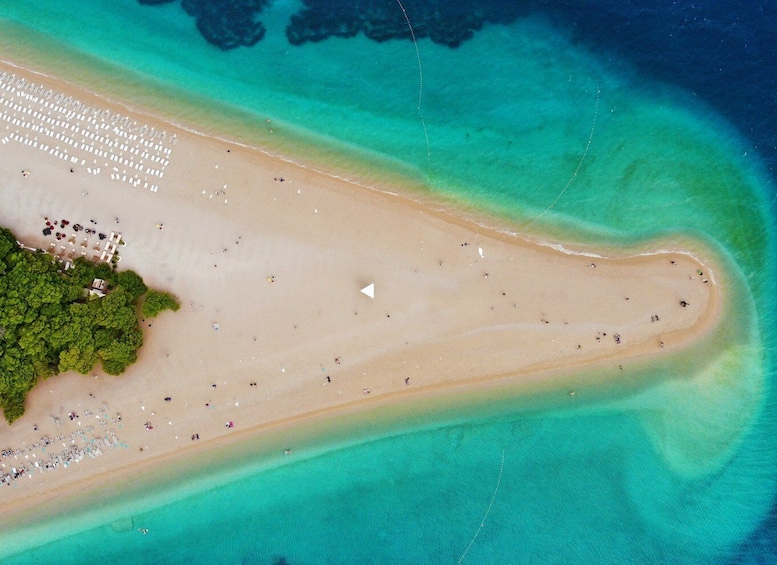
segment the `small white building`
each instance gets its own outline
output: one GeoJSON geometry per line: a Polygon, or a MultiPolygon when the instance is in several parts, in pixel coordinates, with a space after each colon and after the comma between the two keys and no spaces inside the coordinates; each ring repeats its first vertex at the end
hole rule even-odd
{"type": "Polygon", "coordinates": [[[107,284],[105,280],[97,278],[95,278],[89,290],[89,295],[94,295],[100,297],[105,297],[107,290],[107,284]]]}

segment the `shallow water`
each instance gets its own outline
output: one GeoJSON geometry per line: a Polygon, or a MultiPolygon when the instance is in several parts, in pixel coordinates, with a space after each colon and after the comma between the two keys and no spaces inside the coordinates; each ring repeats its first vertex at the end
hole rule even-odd
{"type": "MultiPolygon", "coordinates": [[[[442,194],[468,208],[486,208],[509,220],[514,231],[559,236],[581,242],[628,244],[676,232],[700,239],[725,258],[732,306],[714,339],[666,363],[653,363],[632,373],[639,386],[619,388],[596,387],[580,402],[512,397],[435,411],[430,416],[388,425],[390,415],[378,414],[369,433],[345,432],[300,452],[293,462],[255,458],[157,492],[141,505],[121,499],[67,527],[55,522],[33,531],[0,534],[4,556],[28,548],[3,562],[83,561],[157,563],[198,562],[293,563],[520,563],[524,562],[681,563],[756,561],[773,554],[771,522],[762,527],[775,495],[774,383],[774,251],[773,180],[742,123],[725,121],[712,105],[716,100],[644,77],[639,62],[590,49],[546,13],[531,13],[509,25],[489,25],[456,50],[424,40],[375,43],[362,36],[290,46],[282,30],[297,3],[277,1],[260,15],[268,34],[254,47],[222,52],[206,43],[177,3],[148,8],[131,1],[102,0],[80,5],[0,0],[5,53],[22,51],[47,69],[156,109],[182,123],[237,137],[246,143],[377,186],[400,181],[423,197],[442,194]],[[117,518],[129,518],[130,532],[117,532],[117,518]]],[[[414,6],[403,3],[411,20],[414,6]]]]}

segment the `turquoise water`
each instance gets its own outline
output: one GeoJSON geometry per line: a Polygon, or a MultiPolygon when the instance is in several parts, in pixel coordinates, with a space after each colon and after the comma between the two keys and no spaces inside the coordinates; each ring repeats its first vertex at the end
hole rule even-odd
{"type": "Polygon", "coordinates": [[[3,563],[62,562],[213,563],[455,563],[727,563],[770,511],[775,492],[773,359],[774,341],[774,216],[769,204],[774,187],[748,141],[701,100],[672,86],[649,81],[625,62],[592,53],[538,15],[504,26],[489,26],[456,51],[425,41],[373,43],[360,36],[291,47],[282,30],[297,3],[276,1],[262,16],[268,34],[253,48],[222,52],[205,43],[177,3],[151,9],[128,0],[96,1],[81,5],[0,0],[3,52],[20,53],[55,73],[131,99],[199,128],[236,137],[247,143],[381,187],[400,180],[421,198],[449,199],[469,208],[485,208],[506,219],[517,232],[616,245],[676,234],[698,239],[721,256],[732,301],[722,328],[707,342],[682,355],[640,368],[633,377],[643,385],[616,389],[597,387],[571,406],[567,397],[476,399],[412,419],[379,412],[369,430],[317,435],[317,443],[295,449],[295,459],[245,458],[208,474],[191,472],[169,487],[170,477],[153,476],[98,507],[20,531],[0,533],[3,563]]]}

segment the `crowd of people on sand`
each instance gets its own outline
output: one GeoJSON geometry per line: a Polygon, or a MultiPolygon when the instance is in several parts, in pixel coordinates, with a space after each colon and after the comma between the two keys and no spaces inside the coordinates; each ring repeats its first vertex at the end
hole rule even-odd
{"type": "MultiPolygon", "coordinates": [[[[55,434],[43,434],[36,442],[16,448],[5,448],[0,451],[0,486],[12,486],[17,479],[27,477],[31,478],[37,473],[46,473],[59,468],[66,468],[73,463],[79,463],[102,456],[105,451],[128,446],[117,437],[115,428],[106,429],[109,425],[121,422],[121,414],[109,416],[107,404],[103,403],[95,415],[87,408],[80,413],[73,411],[67,412],[67,420],[79,426],[68,433],[67,431],[55,434]],[[91,419],[92,415],[96,418],[97,426],[90,424],[82,426],[82,417],[91,419]]],[[[65,425],[60,417],[50,416],[51,425],[58,429],[65,425]]],[[[40,429],[36,423],[33,428],[36,432],[40,429]]]]}
{"type": "Polygon", "coordinates": [[[177,144],[177,137],[106,109],[91,106],[63,93],[59,93],[12,73],[0,72],[0,143],[16,142],[48,153],[63,160],[69,165],[86,167],[86,172],[93,175],[110,174],[111,179],[156,192],[170,160],[173,145],[177,144]]]}

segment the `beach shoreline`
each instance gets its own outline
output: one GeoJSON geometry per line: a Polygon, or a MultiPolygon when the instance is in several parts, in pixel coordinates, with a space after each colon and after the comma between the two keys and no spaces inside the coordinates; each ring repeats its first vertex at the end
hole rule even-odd
{"type": "MultiPolygon", "coordinates": [[[[113,140],[110,116],[128,117],[121,139],[131,140],[135,126],[166,134],[148,138],[170,152],[163,167],[149,158],[137,185],[120,178],[134,175],[141,151],[108,152],[122,163],[84,149],[72,150],[75,164],[13,138],[2,148],[11,157],[0,170],[0,221],[27,245],[45,249],[52,243],[40,234],[44,217],[94,223],[100,229],[121,231],[128,245],[120,249],[121,267],[137,270],[150,286],[173,292],[183,301],[181,311],[144,324],[145,344],[135,365],[122,377],[62,375],[38,385],[28,397],[26,415],[12,426],[0,424],[2,441],[31,455],[27,448],[68,412],[81,416],[55,426],[74,433],[87,428],[84,409],[111,423],[125,445],[68,469],[36,474],[0,491],[0,521],[18,520],[20,513],[152,466],[173,464],[181,454],[202,454],[228,444],[237,431],[243,438],[273,435],[275,430],[335,415],[433,398],[443,392],[458,391],[459,397],[504,381],[536,380],[573,400],[564,377],[583,368],[613,369],[688,348],[715,328],[721,313],[723,277],[711,253],[691,241],[692,253],[675,243],[651,242],[621,258],[611,249],[587,251],[576,245],[531,242],[506,232],[499,219],[478,223],[397,193],[379,191],[300,166],[246,146],[181,129],[154,116],[143,115],[48,76],[27,73],[22,65],[0,67],[4,71],[109,112],[102,138],[113,140]],[[375,299],[359,291],[374,282],[375,299]]],[[[0,137],[16,128],[26,140],[26,129],[4,119],[0,137]]],[[[66,126],[49,128],[62,136],[66,126]]],[[[35,106],[42,115],[51,108],[35,106]]]]}

